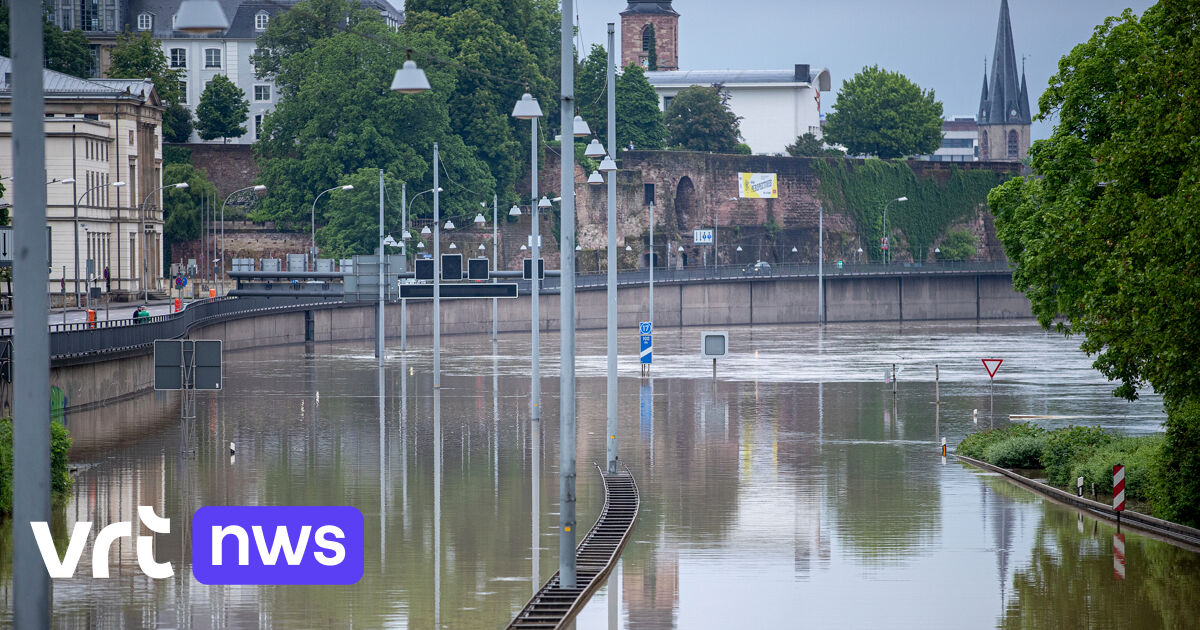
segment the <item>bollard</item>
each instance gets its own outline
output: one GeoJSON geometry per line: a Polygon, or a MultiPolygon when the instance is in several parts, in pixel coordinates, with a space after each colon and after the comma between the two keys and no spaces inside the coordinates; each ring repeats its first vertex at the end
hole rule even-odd
{"type": "Polygon", "coordinates": [[[181,299],[179,298],[175,298],[174,301],[174,312],[179,312],[182,310],[181,307],[181,299]]]}
{"type": "Polygon", "coordinates": [[[1078,476],[1077,479],[1077,489],[1079,497],[1083,497],[1084,476],[1078,476]]]}
{"type": "Polygon", "coordinates": [[[892,389],[894,395],[897,391],[896,378],[896,366],[893,362],[891,371],[892,389]]]}
{"type": "Polygon", "coordinates": [[[975,424],[978,424],[978,409],[974,409],[973,412],[973,420],[975,424]]]}
{"type": "Polygon", "coordinates": [[[947,438],[942,436],[941,441],[941,445],[942,457],[945,457],[947,454],[947,438]]]}
{"type": "Polygon", "coordinates": [[[938,364],[935,364],[935,403],[940,405],[940,369],[938,364]]]}
{"type": "Polygon", "coordinates": [[[89,328],[96,328],[96,311],[93,309],[87,309],[87,320],[89,328]]]}

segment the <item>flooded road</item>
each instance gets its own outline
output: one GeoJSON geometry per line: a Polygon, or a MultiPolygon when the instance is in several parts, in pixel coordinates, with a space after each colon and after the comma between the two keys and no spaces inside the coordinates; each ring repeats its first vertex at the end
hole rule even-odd
{"type": "MultiPolygon", "coordinates": [[[[620,454],[642,490],[641,514],[616,571],[579,616],[578,628],[903,627],[1137,628],[1186,627],[1200,619],[1200,555],[1126,531],[1123,579],[1114,572],[1114,529],[939,454],[943,435],[951,445],[978,427],[1006,422],[1010,413],[1069,417],[1038,421],[1048,427],[1087,422],[1138,434],[1161,430],[1161,400],[1151,395],[1133,404],[1116,399],[1076,344],[1031,325],[950,323],[729,328],[731,353],[712,380],[712,365],[699,357],[699,329],[656,330],[653,379],[639,379],[635,330],[621,337],[620,454]],[[980,358],[1004,358],[992,387],[980,358]],[[896,364],[896,393],[884,378],[896,364]]],[[[542,335],[544,419],[539,427],[529,422],[528,335],[443,337],[443,391],[432,394],[428,339],[412,339],[407,357],[394,350],[380,373],[368,344],[297,346],[226,354],[225,391],[199,394],[196,420],[180,421],[175,400],[151,394],[119,407],[130,422],[162,419],[121,446],[84,453],[72,499],[55,512],[54,530],[63,538],[73,523],[134,520],[137,505],[150,505],[172,521],[172,534],[157,537],[157,560],[174,562],[175,578],[154,581],[139,573],[134,546],[126,540],[111,554],[112,579],[92,579],[90,553],[84,554],[75,578],[54,581],[54,622],[57,627],[305,628],[326,627],[501,628],[557,567],[558,423],[556,334],[542,335]],[[354,505],[366,517],[366,575],[354,586],[204,586],[190,577],[190,514],[205,505],[354,505]]],[[[604,332],[579,334],[579,523],[590,526],[602,503],[600,478],[591,463],[604,461],[604,332]]],[[[114,407],[68,415],[73,430],[113,421],[114,407]]],[[[5,624],[11,623],[12,575],[0,575],[5,624]]],[[[3,570],[10,570],[10,527],[0,537],[3,570]]]]}

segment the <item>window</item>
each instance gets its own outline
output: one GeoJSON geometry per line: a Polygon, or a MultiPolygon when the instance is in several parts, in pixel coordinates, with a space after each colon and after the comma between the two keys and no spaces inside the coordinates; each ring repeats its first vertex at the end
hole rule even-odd
{"type": "Polygon", "coordinates": [[[188,101],[187,81],[178,81],[177,83],[180,94],[181,103],[185,105],[188,101]]]}
{"type": "Polygon", "coordinates": [[[266,102],[271,100],[271,85],[254,85],[254,100],[257,102],[266,102]]]}
{"type": "Polygon", "coordinates": [[[265,11],[259,11],[255,16],[255,27],[256,31],[264,31],[267,27],[269,16],[265,11]]]}
{"type": "Polygon", "coordinates": [[[644,184],[644,204],[649,205],[653,203],[654,199],[655,185],[651,183],[647,184],[644,184]]]}
{"type": "Polygon", "coordinates": [[[151,14],[143,12],[137,15],[137,29],[143,31],[149,30],[152,28],[153,20],[151,14]]]}
{"type": "Polygon", "coordinates": [[[187,51],[183,48],[172,48],[170,51],[170,68],[187,68],[187,51]]]}
{"type": "Polygon", "coordinates": [[[205,50],[205,68],[221,68],[221,50],[217,48],[209,48],[205,50]]]}
{"type": "Polygon", "coordinates": [[[969,148],[973,146],[974,140],[970,138],[943,138],[941,146],[944,148],[969,148]]]}
{"type": "Polygon", "coordinates": [[[1007,152],[1008,157],[1018,157],[1019,153],[1019,138],[1017,130],[1010,130],[1008,133],[1007,146],[1008,154],[1007,152]]]}
{"type": "Polygon", "coordinates": [[[263,114],[256,114],[254,117],[254,122],[253,139],[258,140],[260,136],[259,133],[263,120],[263,114]]]}
{"type": "Polygon", "coordinates": [[[642,43],[641,50],[644,52],[649,52],[651,48],[652,32],[652,25],[648,24],[642,29],[642,43]]]}
{"type": "Polygon", "coordinates": [[[669,107],[674,97],[672,96],[663,96],[663,111],[665,112],[669,107]]]}

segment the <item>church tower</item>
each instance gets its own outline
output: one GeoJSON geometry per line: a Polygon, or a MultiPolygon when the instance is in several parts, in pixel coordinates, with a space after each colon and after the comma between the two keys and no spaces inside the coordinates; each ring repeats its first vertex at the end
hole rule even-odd
{"type": "Polygon", "coordinates": [[[979,141],[979,159],[997,161],[1021,161],[1026,157],[1030,145],[1031,115],[1026,81],[1022,67],[1019,80],[1009,12],[1008,1],[1002,0],[992,63],[990,85],[985,71],[978,115],[979,141]]]}
{"type": "Polygon", "coordinates": [[[679,14],[673,9],[671,0],[661,1],[629,0],[626,9],[620,13],[621,19],[621,67],[636,64],[648,69],[652,60],[651,49],[653,47],[657,61],[657,71],[678,70],[678,22],[679,14]]]}

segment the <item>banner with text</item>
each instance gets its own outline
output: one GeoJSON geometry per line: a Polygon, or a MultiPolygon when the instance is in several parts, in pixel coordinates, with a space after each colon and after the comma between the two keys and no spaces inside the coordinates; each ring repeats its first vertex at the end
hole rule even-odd
{"type": "Polygon", "coordinates": [[[739,173],[739,198],[778,198],[777,173],[739,173]]]}

